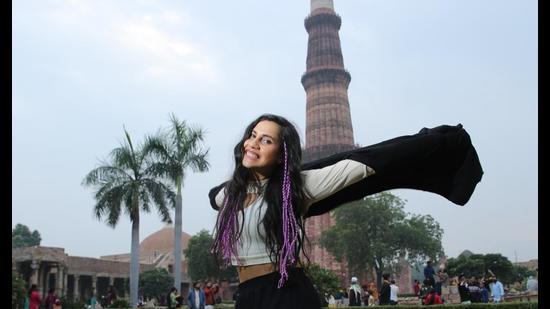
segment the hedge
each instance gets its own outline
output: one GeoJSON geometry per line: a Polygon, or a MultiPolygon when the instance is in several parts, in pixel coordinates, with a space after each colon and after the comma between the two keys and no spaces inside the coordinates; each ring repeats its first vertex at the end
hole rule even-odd
{"type": "MultiPolygon", "coordinates": [[[[486,303],[460,304],[452,304],[432,305],[428,306],[424,305],[400,305],[394,306],[386,305],[382,306],[378,305],[374,308],[385,309],[419,309],[420,307],[439,308],[447,308],[452,307],[452,309],[497,309],[538,309],[538,302],[508,302],[499,304],[491,303],[486,303]]],[[[372,309],[373,307],[360,306],[362,307],[336,307],[339,308],[368,309],[372,309]]],[[[328,307],[323,307],[323,309],[333,309],[328,307]]]]}

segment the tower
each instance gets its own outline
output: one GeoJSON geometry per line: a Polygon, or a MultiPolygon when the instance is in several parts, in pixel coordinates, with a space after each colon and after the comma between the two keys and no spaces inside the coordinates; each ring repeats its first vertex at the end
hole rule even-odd
{"type": "MultiPolygon", "coordinates": [[[[341,18],[334,12],[333,0],[311,0],[311,13],[305,20],[305,27],[309,35],[306,65],[306,71],[301,78],[301,82],[306,92],[306,142],[303,157],[303,163],[354,148],[353,130],[347,92],[348,87],[352,76],[345,70],[338,31],[341,25],[341,18]]],[[[343,274],[342,266],[325,250],[316,245],[322,231],[327,229],[334,224],[334,220],[328,213],[323,215],[310,218],[306,221],[306,232],[313,245],[309,253],[312,262],[319,264],[324,268],[333,269],[338,275],[343,274]]],[[[348,273],[343,277],[349,277],[348,273]]]]}

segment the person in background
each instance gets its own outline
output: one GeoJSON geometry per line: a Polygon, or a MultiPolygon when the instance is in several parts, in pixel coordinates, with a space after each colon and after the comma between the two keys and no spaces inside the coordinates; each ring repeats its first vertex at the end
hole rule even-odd
{"type": "Polygon", "coordinates": [[[336,307],[339,307],[343,305],[343,291],[344,290],[340,289],[335,293],[335,301],[336,307]]]}
{"type": "Polygon", "coordinates": [[[395,280],[392,279],[391,281],[390,288],[390,305],[397,305],[398,303],[398,299],[399,287],[396,285],[395,280]]]}
{"type": "Polygon", "coordinates": [[[431,287],[435,287],[435,281],[434,274],[435,276],[435,271],[432,265],[432,261],[430,259],[427,263],[426,267],[424,269],[424,274],[425,280],[429,280],[430,284],[431,287]]]}
{"type": "Polygon", "coordinates": [[[174,287],[172,287],[169,292],[167,296],[167,305],[168,309],[173,309],[176,307],[177,299],[176,301],[177,293],[177,289],[174,287]]]}
{"type": "Polygon", "coordinates": [[[204,289],[205,299],[205,309],[213,309],[215,304],[214,288],[213,287],[211,282],[207,282],[207,283],[204,289]]]}
{"type": "Polygon", "coordinates": [[[193,289],[189,292],[188,299],[188,303],[189,309],[204,309],[205,307],[205,295],[200,286],[200,283],[196,282],[195,282],[193,286],[193,289]]]}
{"type": "Polygon", "coordinates": [[[369,291],[368,293],[369,287],[368,289],[368,284],[363,284],[361,287],[363,291],[362,300],[364,306],[368,306],[369,296],[369,291]]]}
{"type": "Polygon", "coordinates": [[[220,287],[218,283],[214,283],[212,289],[213,287],[213,293],[214,299],[216,304],[218,304],[222,303],[222,297],[217,293],[220,291],[220,287]]]}
{"type": "Polygon", "coordinates": [[[40,294],[38,291],[37,286],[36,284],[32,284],[31,287],[28,292],[29,298],[29,309],[39,309],[39,307],[41,303],[41,299],[40,294]]]}
{"type": "Polygon", "coordinates": [[[357,277],[352,277],[351,280],[351,285],[349,289],[349,306],[361,306],[361,297],[362,293],[361,288],[358,284],[358,280],[357,277]]]}
{"type": "Polygon", "coordinates": [[[92,288],[92,295],[90,299],[90,308],[92,309],[96,309],[97,304],[97,300],[96,296],[95,289],[92,288]]]}
{"type": "Polygon", "coordinates": [[[487,285],[487,281],[483,279],[480,282],[480,293],[481,299],[479,300],[483,303],[488,303],[489,299],[488,290],[486,286],[487,285]]]}
{"type": "Polygon", "coordinates": [[[117,298],[116,291],[113,285],[110,285],[108,288],[107,292],[106,301],[108,306],[110,306],[117,298]]]}
{"type": "Polygon", "coordinates": [[[369,290],[368,288],[369,294],[369,301],[368,306],[374,306],[378,304],[379,302],[379,293],[377,289],[376,284],[373,282],[372,281],[369,285],[369,290]]]}
{"type": "Polygon", "coordinates": [[[504,289],[502,283],[495,277],[490,278],[492,279],[492,283],[490,285],[491,295],[492,293],[494,303],[500,303],[505,293],[504,294],[504,289]]]}
{"type": "Polygon", "coordinates": [[[52,288],[50,288],[47,295],[44,299],[44,305],[45,309],[53,309],[53,307],[54,303],[57,298],[57,297],[55,294],[55,290],[52,288]]]}
{"type": "Polygon", "coordinates": [[[458,287],[461,304],[471,304],[471,300],[469,286],[468,281],[467,283],[466,278],[462,273],[459,278],[460,283],[458,287]]]}
{"type": "Polygon", "coordinates": [[[418,279],[414,279],[413,289],[414,291],[415,296],[419,297],[420,293],[420,288],[421,290],[420,284],[418,279]]]}
{"type": "Polygon", "coordinates": [[[439,295],[436,293],[434,288],[430,287],[428,290],[426,295],[423,301],[423,305],[430,305],[439,304],[443,304],[443,303],[439,295]]]}
{"type": "Polygon", "coordinates": [[[26,295],[25,296],[24,309],[29,309],[30,303],[29,299],[29,295],[28,294],[26,295]]]}
{"type": "Polygon", "coordinates": [[[383,281],[382,286],[380,291],[380,295],[379,304],[382,305],[389,305],[390,303],[390,297],[391,291],[389,278],[389,274],[383,274],[383,281]]]}

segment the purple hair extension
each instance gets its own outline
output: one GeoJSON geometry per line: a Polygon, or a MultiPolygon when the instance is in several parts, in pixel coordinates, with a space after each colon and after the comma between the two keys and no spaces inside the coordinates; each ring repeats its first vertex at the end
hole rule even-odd
{"type": "Polygon", "coordinates": [[[283,226],[283,245],[280,252],[279,261],[279,268],[280,278],[278,284],[278,288],[282,287],[288,278],[287,268],[288,264],[292,265],[295,261],[294,250],[296,242],[298,238],[298,225],[294,214],[292,204],[290,172],[288,166],[288,156],[286,143],[283,143],[284,151],[284,169],[282,190],[283,206],[282,204],[283,226]]]}
{"type": "Polygon", "coordinates": [[[219,248],[222,252],[222,259],[226,262],[228,266],[231,262],[231,257],[236,255],[236,250],[235,246],[232,242],[231,237],[233,234],[235,227],[235,222],[237,215],[236,211],[236,207],[229,202],[229,198],[227,195],[224,199],[224,204],[220,216],[221,220],[217,228],[222,232],[221,239],[216,239],[214,248],[219,248]],[[226,220],[224,216],[225,212],[231,212],[231,213],[226,220]]]}

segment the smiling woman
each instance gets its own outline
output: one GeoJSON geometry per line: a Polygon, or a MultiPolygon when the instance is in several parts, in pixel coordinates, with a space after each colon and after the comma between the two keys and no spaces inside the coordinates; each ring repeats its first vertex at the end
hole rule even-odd
{"type": "Polygon", "coordinates": [[[307,255],[304,249],[305,232],[304,227],[304,216],[312,203],[368,176],[374,174],[374,170],[359,162],[351,160],[345,160],[318,170],[302,171],[300,166],[302,157],[299,135],[294,126],[285,118],[269,114],[265,114],[256,119],[247,127],[241,141],[234,147],[235,167],[232,179],[215,190],[215,203],[220,210],[217,219],[213,251],[220,254],[227,262],[237,266],[240,283],[236,308],[321,308],[319,297],[310,280],[305,276],[299,257],[301,252],[307,260],[307,255]]]}
{"type": "Polygon", "coordinates": [[[283,117],[265,113],[248,125],[241,139],[234,148],[235,168],[232,178],[211,190],[209,194],[211,204],[218,212],[212,251],[237,268],[240,282],[236,308],[321,308],[319,296],[303,269],[309,261],[304,245],[306,238],[304,226],[305,218],[325,213],[341,205],[368,195],[395,188],[410,188],[436,193],[459,205],[464,205],[469,199],[483,172],[476,152],[470,141],[469,136],[461,125],[453,126],[444,125],[430,129],[424,128],[416,135],[399,137],[370,146],[340,153],[301,165],[302,155],[298,133],[293,125],[283,117]]]}

